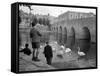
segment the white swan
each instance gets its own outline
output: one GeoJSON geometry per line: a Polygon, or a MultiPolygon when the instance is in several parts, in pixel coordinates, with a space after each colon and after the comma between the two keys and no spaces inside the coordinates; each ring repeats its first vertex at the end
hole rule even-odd
{"type": "Polygon", "coordinates": [[[65,51],[67,53],[73,51],[69,48],[66,48],[65,51]]]}
{"type": "Polygon", "coordinates": [[[85,56],[86,54],[85,53],[80,51],[80,47],[78,47],[78,55],[81,56],[85,56]]]}
{"type": "Polygon", "coordinates": [[[61,47],[64,51],[65,47],[62,45],[61,46],[61,47]]]}

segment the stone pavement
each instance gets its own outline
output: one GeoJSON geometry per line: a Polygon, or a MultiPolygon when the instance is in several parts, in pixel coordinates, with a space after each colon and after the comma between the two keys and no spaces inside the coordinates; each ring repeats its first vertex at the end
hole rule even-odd
{"type": "Polygon", "coordinates": [[[93,67],[95,67],[96,61],[95,59],[91,59],[87,60],[83,59],[78,60],[78,54],[74,51],[73,50],[70,56],[70,53],[66,53],[60,56],[58,56],[58,51],[59,53],[60,49],[59,47],[61,47],[53,42],[51,42],[51,45],[54,46],[52,47],[57,49],[53,51],[53,54],[52,65],[50,65],[46,64],[46,62],[43,52],[44,48],[43,50],[44,46],[40,49],[39,54],[39,58],[40,60],[41,61],[37,62],[31,60],[32,58],[32,54],[31,56],[27,56],[22,53],[18,54],[20,55],[19,59],[20,57],[19,62],[20,66],[19,64],[19,70],[22,71],[30,71],[43,70],[47,70],[51,69],[49,70],[54,69],[63,69],[78,68],[93,67]]]}
{"type": "Polygon", "coordinates": [[[45,63],[41,61],[38,62],[32,61],[30,57],[23,54],[23,55],[24,56],[20,57],[19,62],[19,71],[31,71],[42,70],[46,70],[49,69],[47,70],[52,69],[56,69],[54,67],[50,66],[45,63]]]}

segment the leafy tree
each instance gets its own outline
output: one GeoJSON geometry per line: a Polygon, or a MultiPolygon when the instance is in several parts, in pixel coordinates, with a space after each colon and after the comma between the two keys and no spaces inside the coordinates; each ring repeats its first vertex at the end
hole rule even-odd
{"type": "Polygon", "coordinates": [[[42,18],[39,18],[39,22],[38,20],[39,24],[43,24],[43,22],[42,18]]]}
{"type": "Polygon", "coordinates": [[[50,21],[48,18],[46,21],[46,25],[48,26],[49,30],[51,30],[51,26],[50,21]]]}
{"type": "Polygon", "coordinates": [[[34,25],[36,25],[38,21],[36,16],[34,16],[32,23],[34,25]]]}
{"type": "Polygon", "coordinates": [[[46,19],[44,17],[42,21],[44,22],[42,22],[44,26],[45,24],[46,26],[46,19]]]}
{"type": "Polygon", "coordinates": [[[46,22],[47,25],[51,24],[50,23],[49,19],[47,19],[46,22]]]}

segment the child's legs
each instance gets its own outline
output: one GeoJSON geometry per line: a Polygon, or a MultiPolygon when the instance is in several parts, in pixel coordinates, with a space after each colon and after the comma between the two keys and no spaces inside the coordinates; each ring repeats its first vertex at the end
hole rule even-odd
{"type": "Polygon", "coordinates": [[[36,44],[36,58],[38,58],[39,53],[39,49],[40,45],[38,41],[36,44]]]}
{"type": "Polygon", "coordinates": [[[33,59],[35,58],[35,54],[36,50],[33,48],[32,60],[33,59]]]}
{"type": "Polygon", "coordinates": [[[46,57],[47,63],[47,64],[51,64],[52,58],[50,57],[46,57]]]}
{"type": "Polygon", "coordinates": [[[38,58],[39,53],[38,48],[36,50],[35,57],[38,58]]]}

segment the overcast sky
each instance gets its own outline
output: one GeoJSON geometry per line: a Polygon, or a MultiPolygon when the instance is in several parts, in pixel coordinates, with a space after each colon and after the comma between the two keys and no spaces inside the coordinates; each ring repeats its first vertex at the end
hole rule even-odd
{"type": "MultiPolygon", "coordinates": [[[[77,8],[65,7],[61,7],[47,6],[39,6],[33,5],[32,4],[31,9],[34,9],[30,12],[34,14],[38,14],[47,15],[48,13],[52,16],[55,16],[56,17],[61,14],[65,12],[70,11],[83,12],[87,13],[91,12],[95,14],[96,12],[96,10],[94,9],[81,8],[77,8]]],[[[26,6],[20,6],[19,9],[23,10],[25,12],[29,13],[30,11],[28,7],[26,6]]]]}

